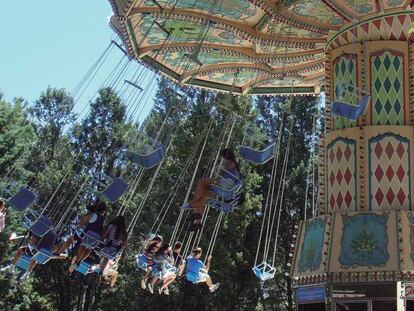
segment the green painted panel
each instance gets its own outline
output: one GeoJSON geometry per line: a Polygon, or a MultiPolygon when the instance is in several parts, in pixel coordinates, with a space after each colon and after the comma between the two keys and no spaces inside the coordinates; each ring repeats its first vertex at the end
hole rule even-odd
{"type": "Polygon", "coordinates": [[[372,106],[372,125],[404,125],[404,61],[402,55],[395,54],[391,51],[381,51],[383,53],[371,56],[371,84],[372,106]]]}

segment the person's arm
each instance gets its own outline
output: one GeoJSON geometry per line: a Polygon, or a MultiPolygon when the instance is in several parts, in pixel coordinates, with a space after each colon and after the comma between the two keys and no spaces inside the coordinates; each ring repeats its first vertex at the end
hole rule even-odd
{"type": "Polygon", "coordinates": [[[92,213],[88,213],[84,215],[81,218],[81,219],[76,227],[76,229],[79,229],[85,226],[91,219],[93,214],[92,213]]]}
{"type": "Polygon", "coordinates": [[[125,249],[128,245],[128,240],[126,235],[123,239],[122,248],[124,248],[125,249]]]}
{"type": "Polygon", "coordinates": [[[105,226],[102,236],[102,241],[106,241],[105,240],[107,237],[109,233],[109,226],[107,226],[109,225],[105,226]]]}

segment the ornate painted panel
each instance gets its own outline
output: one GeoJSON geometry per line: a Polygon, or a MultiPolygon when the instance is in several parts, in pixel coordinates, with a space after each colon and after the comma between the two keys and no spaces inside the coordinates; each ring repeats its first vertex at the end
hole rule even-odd
{"type": "Polygon", "coordinates": [[[389,213],[384,213],[380,215],[373,213],[365,213],[353,215],[341,215],[343,222],[343,227],[341,245],[341,252],[338,260],[342,267],[345,268],[363,266],[369,267],[382,266],[386,264],[390,257],[388,250],[388,242],[387,225],[389,213]]]}
{"type": "Polygon", "coordinates": [[[357,167],[357,145],[355,140],[341,137],[338,137],[328,144],[326,150],[326,178],[327,192],[326,197],[329,210],[342,211],[355,211],[358,205],[357,178],[358,178],[357,167]]]}
{"type": "Polygon", "coordinates": [[[370,66],[371,102],[371,117],[372,125],[404,125],[405,118],[404,95],[404,54],[397,50],[383,49],[370,53],[370,66]]]}
{"type": "Polygon", "coordinates": [[[411,209],[411,182],[410,139],[393,133],[388,132],[368,138],[368,154],[369,190],[369,210],[391,209],[401,208],[406,209],[411,209]]]}
{"type": "Polygon", "coordinates": [[[305,231],[301,247],[301,251],[298,264],[298,271],[301,273],[317,271],[320,267],[322,262],[322,254],[324,242],[325,228],[325,220],[322,218],[315,218],[305,223],[305,231]]]}
{"type": "MultiPolygon", "coordinates": [[[[226,18],[232,19],[236,19],[239,21],[249,21],[253,18],[261,13],[261,10],[248,1],[244,0],[221,0],[217,1],[209,0],[198,1],[188,0],[182,0],[178,1],[174,0],[158,0],[158,2],[161,6],[166,8],[170,8],[174,7],[178,9],[188,9],[200,11],[204,11],[204,13],[211,14],[226,18]]],[[[143,2],[145,7],[156,7],[153,1],[147,0],[143,2]]],[[[259,18],[257,16],[253,21],[257,20],[259,18]]]]}
{"type": "MultiPolygon", "coordinates": [[[[334,100],[340,99],[338,93],[339,89],[335,86],[340,83],[343,83],[348,90],[344,93],[344,97],[342,101],[355,105],[357,104],[357,98],[355,89],[358,85],[358,81],[357,77],[358,73],[358,55],[353,53],[343,53],[336,58],[333,62],[333,76],[332,87],[334,100]]],[[[356,121],[349,120],[343,117],[334,117],[334,129],[341,129],[356,126],[356,121]]]]}

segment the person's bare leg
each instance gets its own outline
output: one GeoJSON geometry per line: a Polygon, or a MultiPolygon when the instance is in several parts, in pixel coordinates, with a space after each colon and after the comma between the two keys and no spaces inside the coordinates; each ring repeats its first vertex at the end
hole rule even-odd
{"type": "Polygon", "coordinates": [[[30,273],[32,272],[37,263],[36,261],[32,260],[29,266],[27,271],[30,273]]]}
{"type": "Polygon", "coordinates": [[[168,278],[163,281],[163,286],[162,284],[161,290],[165,290],[163,289],[168,288],[169,284],[170,284],[174,281],[176,277],[174,276],[169,278],[168,278]]]}
{"type": "Polygon", "coordinates": [[[150,275],[151,271],[147,271],[142,280],[144,280],[146,282],[150,275]]]}
{"type": "Polygon", "coordinates": [[[110,287],[114,287],[116,283],[118,276],[118,272],[116,271],[114,271],[111,276],[111,278],[110,287]]]}
{"type": "Polygon", "coordinates": [[[197,201],[195,205],[193,205],[191,206],[195,209],[195,213],[200,215],[201,216],[200,218],[195,220],[194,223],[197,224],[201,223],[202,219],[202,218],[204,215],[204,214],[209,197],[205,197],[201,199],[203,200],[197,201]]]}
{"type": "Polygon", "coordinates": [[[100,268],[99,268],[102,273],[105,269],[109,261],[109,259],[105,257],[104,257],[101,262],[100,264],[100,268]]]}
{"type": "Polygon", "coordinates": [[[19,248],[16,252],[14,257],[12,261],[12,264],[15,265],[16,265],[17,262],[24,252],[25,250],[25,248],[19,248]]]}
{"type": "Polygon", "coordinates": [[[56,251],[56,253],[60,254],[64,252],[69,246],[73,244],[74,240],[74,236],[70,236],[56,251]]]}
{"type": "Polygon", "coordinates": [[[153,277],[151,281],[151,285],[153,285],[153,287],[158,280],[158,278],[157,277],[153,277]]]}
{"type": "Polygon", "coordinates": [[[191,206],[195,208],[193,204],[195,204],[202,199],[205,195],[206,191],[208,191],[208,187],[215,182],[215,179],[211,178],[204,178],[200,180],[199,179],[193,198],[190,202],[191,206]]]}
{"type": "Polygon", "coordinates": [[[86,259],[91,254],[91,250],[84,247],[83,246],[81,252],[78,256],[78,258],[77,262],[79,263],[86,259]]]}
{"type": "Polygon", "coordinates": [[[213,284],[211,279],[208,275],[206,279],[206,284],[208,287],[209,289],[212,285],[213,287],[213,284]]]}

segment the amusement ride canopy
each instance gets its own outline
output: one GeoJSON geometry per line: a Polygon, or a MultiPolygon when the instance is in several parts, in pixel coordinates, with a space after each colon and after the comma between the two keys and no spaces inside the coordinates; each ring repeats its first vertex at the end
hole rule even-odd
{"type": "Polygon", "coordinates": [[[338,34],[350,26],[379,15],[403,10],[409,7],[411,1],[403,0],[364,0],[360,1],[342,0],[204,0],[110,0],[115,14],[111,17],[111,24],[121,37],[131,56],[141,61],[174,81],[199,87],[242,94],[279,94],[283,93],[308,94],[318,93],[323,86],[325,75],[325,50],[330,42],[337,39],[338,34]]]}

